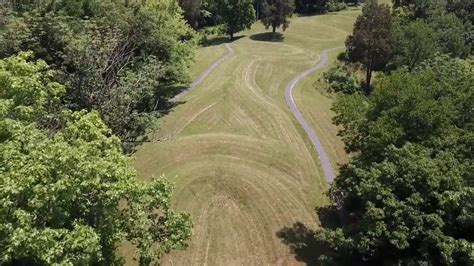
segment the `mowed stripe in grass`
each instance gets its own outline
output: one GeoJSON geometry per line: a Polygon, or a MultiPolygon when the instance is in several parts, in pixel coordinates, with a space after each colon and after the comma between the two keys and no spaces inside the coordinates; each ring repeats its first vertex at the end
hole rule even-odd
{"type": "MultiPolygon", "coordinates": [[[[235,54],[231,59],[222,63],[198,88],[181,99],[185,102],[178,106],[167,116],[162,119],[161,128],[154,136],[155,142],[143,144],[136,153],[136,167],[142,179],[147,180],[152,176],[164,175],[175,184],[174,208],[191,213],[194,223],[194,234],[187,250],[173,252],[163,258],[162,264],[185,265],[237,265],[288,264],[297,263],[288,249],[276,235],[278,230],[298,220],[316,228],[318,221],[313,208],[326,204],[327,200],[324,194],[328,187],[323,176],[317,154],[285,103],[284,92],[286,85],[297,74],[318,62],[320,50],[342,45],[359,11],[349,11],[329,15],[309,17],[295,17],[281,42],[262,41],[262,35],[253,35],[265,31],[261,24],[256,24],[251,31],[244,32],[244,37],[232,43],[235,54]]],[[[324,143],[332,157],[342,156],[339,151],[341,143],[333,133],[335,128],[331,123],[330,100],[317,93],[310,82],[304,82],[295,89],[298,94],[312,99],[308,101],[296,97],[298,105],[313,105],[304,107],[303,114],[315,117],[308,120],[320,129],[322,139],[330,139],[324,143]],[[319,112],[329,112],[322,117],[319,112]]],[[[196,75],[226,51],[222,46],[210,46],[199,49],[195,67],[192,72],[196,75]]]]}

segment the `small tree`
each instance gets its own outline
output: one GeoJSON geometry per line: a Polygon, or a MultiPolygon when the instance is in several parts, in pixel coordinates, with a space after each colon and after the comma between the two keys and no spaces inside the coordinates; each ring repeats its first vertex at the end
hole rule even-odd
{"type": "Polygon", "coordinates": [[[362,14],[358,17],[354,26],[353,34],[348,37],[346,41],[346,48],[350,60],[359,62],[366,67],[366,91],[368,92],[370,88],[372,73],[374,71],[383,70],[389,61],[391,54],[390,36],[391,34],[392,19],[389,6],[385,5],[379,5],[375,0],[371,0],[363,7],[362,14]]]}
{"type": "Polygon", "coordinates": [[[273,36],[274,40],[276,36],[276,28],[282,27],[283,31],[287,29],[290,23],[289,19],[293,13],[295,9],[295,4],[293,0],[263,0],[262,7],[262,22],[266,28],[272,27],[273,36]]]}
{"type": "Polygon", "coordinates": [[[245,29],[249,29],[255,20],[255,12],[252,0],[218,0],[216,4],[217,4],[218,15],[221,21],[220,22],[224,25],[225,31],[230,37],[231,41],[234,37],[234,33],[241,31],[245,29]]]}

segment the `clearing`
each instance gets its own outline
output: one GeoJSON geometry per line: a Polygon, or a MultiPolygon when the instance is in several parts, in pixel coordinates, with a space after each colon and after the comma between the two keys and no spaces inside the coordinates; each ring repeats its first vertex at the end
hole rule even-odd
{"type": "MultiPolygon", "coordinates": [[[[275,42],[268,41],[269,37],[262,25],[256,24],[239,39],[229,44],[235,53],[225,60],[194,90],[179,99],[183,102],[161,121],[161,128],[153,137],[153,142],[143,144],[135,155],[135,165],[144,180],[164,174],[175,186],[173,205],[175,209],[190,212],[195,226],[188,250],[173,252],[163,258],[162,263],[172,265],[237,265],[292,264],[299,263],[276,235],[279,230],[298,221],[315,228],[319,223],[314,208],[328,203],[325,193],[328,188],[318,156],[306,133],[290,111],[285,100],[285,88],[295,76],[314,65],[320,60],[319,53],[325,49],[342,46],[360,10],[353,10],[325,15],[306,17],[294,17],[282,40],[275,42]]],[[[319,76],[318,72],[299,82],[293,90],[293,96],[300,111],[320,139],[334,168],[346,159],[342,144],[336,135],[338,130],[331,122],[331,100],[313,86],[319,76]]],[[[215,61],[228,52],[222,43],[198,49],[195,65],[191,72],[195,78],[215,61]]],[[[335,55],[343,49],[330,53],[331,63],[335,55]]]]}

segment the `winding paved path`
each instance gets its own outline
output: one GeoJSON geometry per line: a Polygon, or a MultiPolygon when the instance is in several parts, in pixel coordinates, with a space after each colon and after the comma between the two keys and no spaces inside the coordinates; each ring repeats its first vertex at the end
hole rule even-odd
{"type": "Polygon", "coordinates": [[[200,85],[209,75],[214,69],[218,67],[221,63],[234,55],[234,51],[231,47],[229,43],[226,43],[225,46],[227,50],[227,53],[223,56],[213,63],[207,68],[191,83],[189,87],[181,92],[175,96],[169,101],[174,102],[175,102],[179,100],[181,98],[200,85]]]}
{"type": "Polygon", "coordinates": [[[294,115],[306,132],[312,143],[315,147],[320,159],[324,174],[327,182],[332,183],[335,177],[335,173],[332,167],[328,156],[318,137],[307,121],[304,118],[297,106],[293,97],[292,93],[295,86],[298,82],[307,76],[319,70],[327,65],[329,61],[328,52],[338,49],[343,47],[337,47],[325,50],[320,53],[321,58],[318,64],[310,68],[299,74],[288,84],[285,92],[285,96],[287,104],[294,115]]]}

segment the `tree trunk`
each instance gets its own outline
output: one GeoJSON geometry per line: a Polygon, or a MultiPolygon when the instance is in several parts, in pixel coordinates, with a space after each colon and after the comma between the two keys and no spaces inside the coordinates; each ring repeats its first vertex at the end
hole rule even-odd
{"type": "Polygon", "coordinates": [[[370,66],[367,66],[366,75],[365,90],[366,94],[369,94],[370,92],[370,86],[371,82],[372,70],[370,66]]]}
{"type": "Polygon", "coordinates": [[[234,38],[234,33],[230,33],[229,36],[230,34],[230,40],[232,41],[234,38]]]}
{"type": "Polygon", "coordinates": [[[276,26],[272,26],[272,40],[276,40],[276,26]]]}

